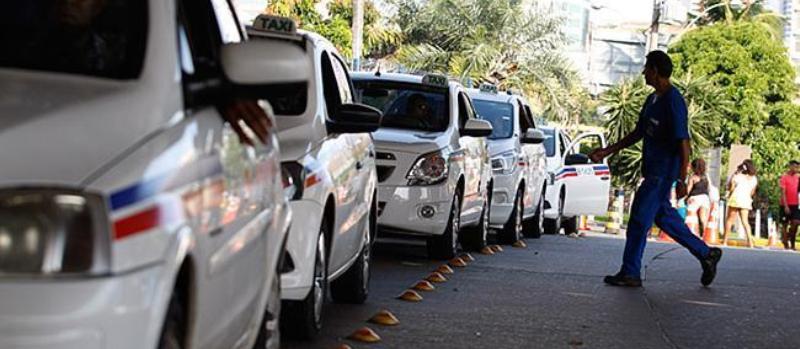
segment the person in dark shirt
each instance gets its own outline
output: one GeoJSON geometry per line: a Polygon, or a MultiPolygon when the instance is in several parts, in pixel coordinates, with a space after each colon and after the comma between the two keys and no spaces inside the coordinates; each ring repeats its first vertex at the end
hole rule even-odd
{"type": "Polygon", "coordinates": [[[691,232],[670,202],[672,186],[677,180],[676,191],[678,199],[687,197],[686,180],[691,149],[688,128],[688,113],[684,97],[670,82],[673,66],[670,58],[665,52],[656,50],[648,54],[643,73],[647,84],[656,90],[648,96],[641,110],[636,128],[618,142],[606,148],[599,148],[590,153],[591,160],[598,164],[603,159],[643,140],[642,169],[644,180],[636,192],[626,236],[626,242],[621,269],[617,274],[606,276],[604,282],[613,286],[640,287],[642,283],[640,278],[641,262],[649,230],[654,223],[677,242],[689,250],[700,262],[703,270],[701,282],[704,286],[711,285],[716,275],[716,268],[723,251],[718,248],[711,248],[691,232]]]}

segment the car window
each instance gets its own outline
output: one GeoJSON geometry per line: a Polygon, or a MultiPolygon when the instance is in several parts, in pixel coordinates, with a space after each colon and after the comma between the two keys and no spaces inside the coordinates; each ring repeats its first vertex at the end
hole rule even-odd
{"type": "Polygon", "coordinates": [[[449,124],[448,92],[447,88],[398,82],[361,80],[353,80],[357,99],[362,103],[375,107],[383,112],[381,127],[418,130],[432,132],[442,132],[446,130],[449,124]]]}
{"type": "Polygon", "coordinates": [[[569,140],[568,139],[564,134],[560,134],[560,145],[559,145],[561,157],[562,156],[571,154],[570,150],[566,148],[569,144],[569,140]]]}
{"type": "Polygon", "coordinates": [[[330,56],[327,51],[322,51],[320,56],[321,64],[322,80],[323,94],[328,112],[333,113],[339,106],[342,102],[342,97],[340,89],[337,82],[337,77],[330,56]]]}
{"type": "Polygon", "coordinates": [[[134,79],[139,77],[143,66],[148,28],[147,1],[130,1],[124,0],[86,1],[23,0],[7,4],[0,13],[0,67],[74,74],[116,79],[134,79]]]}
{"type": "Polygon", "coordinates": [[[458,105],[459,127],[461,129],[463,129],[468,119],[470,119],[469,110],[469,106],[466,99],[464,97],[463,93],[458,93],[458,105]]]}
{"type": "Polygon", "coordinates": [[[523,104],[518,99],[517,103],[520,113],[519,124],[519,128],[521,132],[525,132],[531,128],[535,128],[535,124],[532,118],[529,107],[523,104]]]}
{"type": "Polygon", "coordinates": [[[211,0],[216,17],[223,44],[237,43],[242,41],[242,34],[241,27],[238,25],[237,20],[228,0],[211,0]]]}
{"type": "Polygon", "coordinates": [[[528,117],[528,122],[530,123],[529,127],[534,128],[538,127],[536,125],[536,124],[533,112],[532,113],[531,109],[529,105],[524,105],[524,109],[528,117]]]}
{"type": "Polygon", "coordinates": [[[506,102],[500,102],[477,99],[473,99],[474,104],[478,117],[491,123],[493,128],[492,134],[488,137],[491,139],[502,139],[512,137],[514,129],[513,118],[514,105],[506,102]]]}
{"type": "Polygon", "coordinates": [[[353,95],[351,82],[347,70],[346,66],[338,56],[331,54],[333,58],[332,63],[333,70],[336,80],[337,87],[339,92],[340,101],[344,104],[353,103],[353,95]]]}

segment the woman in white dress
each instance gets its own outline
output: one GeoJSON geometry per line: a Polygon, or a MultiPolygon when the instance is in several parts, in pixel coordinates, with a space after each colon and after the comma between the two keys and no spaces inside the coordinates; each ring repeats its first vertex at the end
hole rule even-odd
{"type": "Polygon", "coordinates": [[[756,176],[756,170],[752,160],[747,159],[739,167],[737,172],[732,178],[729,184],[728,197],[728,211],[723,239],[723,245],[727,245],[730,233],[734,226],[738,217],[745,231],[745,235],[749,247],[754,247],[753,239],[751,235],[751,228],[749,222],[749,213],[752,208],[753,199],[758,183],[756,176]]]}

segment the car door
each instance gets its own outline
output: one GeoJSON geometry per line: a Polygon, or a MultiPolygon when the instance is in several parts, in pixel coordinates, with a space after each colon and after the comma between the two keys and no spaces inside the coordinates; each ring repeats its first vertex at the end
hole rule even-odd
{"type": "MultiPolygon", "coordinates": [[[[524,166],[525,190],[524,204],[526,217],[535,212],[537,200],[541,192],[541,182],[543,174],[538,171],[541,165],[542,157],[538,149],[542,145],[521,143],[521,151],[523,155],[523,161],[518,165],[524,166]]],[[[535,129],[535,125],[529,111],[521,101],[517,99],[518,119],[517,118],[520,137],[529,129],[535,129]]]]}
{"type": "Polygon", "coordinates": [[[610,171],[605,159],[600,163],[593,163],[588,158],[589,151],[597,146],[606,147],[605,137],[599,133],[586,133],[577,137],[565,147],[566,151],[562,158],[564,177],[563,181],[566,186],[566,196],[564,210],[564,215],[568,217],[580,215],[601,215],[607,213],[610,185],[610,171]]]}
{"type": "MultiPolygon", "coordinates": [[[[462,216],[465,220],[470,221],[479,215],[482,208],[483,200],[481,193],[482,187],[484,185],[482,175],[485,169],[484,164],[488,159],[485,142],[482,138],[466,136],[460,136],[459,140],[461,148],[464,152],[465,176],[465,186],[463,195],[462,212],[462,216]]],[[[457,97],[458,101],[459,130],[464,128],[467,120],[476,118],[469,99],[463,91],[458,91],[457,97]]]]}
{"type": "Polygon", "coordinates": [[[261,166],[271,164],[262,161],[277,151],[275,143],[253,147],[244,146],[230,125],[224,122],[217,105],[205,98],[196,98],[196,89],[202,86],[211,86],[212,81],[222,75],[219,66],[219,48],[225,44],[234,44],[244,39],[227,0],[209,0],[180,2],[180,21],[178,39],[187,117],[195,123],[197,157],[196,172],[185,175],[195,176],[198,181],[182,199],[195,203],[194,221],[194,244],[195,276],[193,302],[197,307],[193,313],[194,328],[192,343],[199,347],[234,347],[247,338],[251,326],[260,316],[259,301],[264,293],[267,273],[263,270],[266,262],[265,229],[270,222],[274,202],[266,206],[265,198],[274,195],[265,191],[270,187],[267,182],[276,178],[265,178],[262,174],[276,171],[261,166]]]}
{"type": "MultiPolygon", "coordinates": [[[[362,135],[358,134],[333,134],[326,141],[336,153],[325,161],[330,171],[333,182],[337,202],[335,224],[329,257],[329,270],[331,274],[338,272],[356,255],[360,247],[360,231],[357,226],[363,213],[359,207],[363,205],[359,199],[359,174],[363,168],[365,159],[360,158],[356,151],[362,135]]],[[[321,63],[323,92],[328,114],[333,113],[342,103],[352,103],[353,99],[352,87],[349,83],[346,70],[334,53],[327,49],[322,52],[321,63]]]]}

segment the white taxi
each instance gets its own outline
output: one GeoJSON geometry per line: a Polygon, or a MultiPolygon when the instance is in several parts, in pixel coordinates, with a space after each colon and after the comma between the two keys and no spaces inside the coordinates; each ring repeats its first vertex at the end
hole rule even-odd
{"type": "Polygon", "coordinates": [[[502,242],[513,243],[521,239],[524,234],[531,237],[539,237],[543,229],[544,197],[547,174],[545,149],[542,143],[546,136],[536,128],[529,104],[523,97],[512,93],[499,93],[495,85],[482,84],[479,89],[469,89],[468,93],[472,99],[479,117],[490,122],[494,130],[489,137],[489,149],[494,176],[494,181],[490,221],[490,227],[500,229],[498,236],[502,242]]]}
{"type": "Polygon", "coordinates": [[[541,127],[546,139],[544,143],[547,152],[548,186],[546,191],[545,214],[545,233],[556,234],[563,230],[566,235],[577,232],[577,218],[582,215],[602,215],[607,213],[611,178],[610,171],[605,159],[602,163],[592,163],[587,154],[595,147],[606,146],[605,137],[600,133],[585,133],[580,135],[573,140],[560,127],[541,127]]]}
{"type": "Polygon", "coordinates": [[[486,138],[492,132],[491,123],[477,118],[471,100],[462,86],[439,75],[420,76],[407,74],[355,73],[353,78],[359,100],[381,110],[384,114],[381,128],[373,134],[376,143],[379,187],[379,210],[378,223],[382,233],[410,234],[427,237],[428,256],[439,259],[452,258],[457,252],[459,240],[465,249],[481,249],[486,243],[492,186],[492,177],[486,138]]]}
{"type": "Polygon", "coordinates": [[[375,165],[375,150],[369,132],[378,130],[382,114],[374,108],[354,103],[352,85],[345,61],[329,41],[314,33],[301,31],[285,40],[283,30],[294,32],[293,28],[275,24],[271,17],[262,15],[256,18],[249,32],[254,39],[273,45],[287,40],[303,51],[302,61],[313,73],[314,78],[309,85],[281,84],[263,86],[275,110],[284,170],[290,175],[296,188],[290,204],[298,219],[294,221],[287,246],[288,259],[295,268],[282,277],[282,296],[285,301],[282,322],[284,333],[306,339],[314,337],[322,327],[322,307],[328,288],[334,301],[346,303],[364,303],[369,290],[371,243],[375,237],[377,213],[377,177],[375,165]]]}
{"type": "Polygon", "coordinates": [[[0,38],[0,164],[0,322],[0,348],[277,348],[281,258],[290,221],[281,178],[278,143],[267,104],[239,98],[236,91],[255,96],[254,85],[271,82],[306,84],[310,73],[299,61],[303,53],[284,44],[281,54],[251,54],[263,49],[245,37],[227,0],[136,1],[109,0],[82,2],[25,2],[6,7],[4,26],[11,26],[15,35],[0,38]]]}

